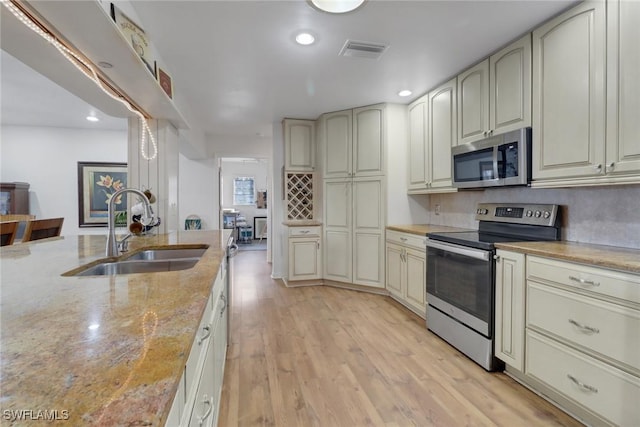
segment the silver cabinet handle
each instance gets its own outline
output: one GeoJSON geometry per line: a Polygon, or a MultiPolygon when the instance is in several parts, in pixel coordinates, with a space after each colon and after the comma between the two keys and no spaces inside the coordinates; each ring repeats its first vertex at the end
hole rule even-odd
{"type": "Polygon", "coordinates": [[[222,308],[220,312],[220,315],[222,315],[227,308],[228,304],[226,296],[223,294],[222,293],[220,297],[224,303],[224,306],[222,308]]]}
{"type": "Polygon", "coordinates": [[[317,248],[319,251],[320,247],[320,241],[315,242],[317,243],[317,248]]]}
{"type": "Polygon", "coordinates": [[[586,334],[596,334],[600,332],[598,328],[596,328],[589,326],[583,325],[580,323],[572,319],[568,319],[568,322],[576,327],[582,332],[586,334]]]}
{"type": "Polygon", "coordinates": [[[601,172],[602,168],[602,164],[597,164],[599,165],[595,165],[594,168],[595,169],[597,170],[595,171],[601,172]]]}
{"type": "Polygon", "coordinates": [[[494,255],[493,258],[496,262],[500,262],[500,256],[498,255],[494,255]]]}
{"type": "Polygon", "coordinates": [[[303,234],[307,234],[311,231],[309,230],[300,230],[300,233],[303,234]]]}
{"type": "Polygon", "coordinates": [[[598,389],[592,386],[586,384],[580,381],[571,375],[567,373],[567,378],[573,382],[575,384],[582,390],[594,393],[598,393],[598,389]]]}
{"type": "Polygon", "coordinates": [[[204,334],[198,338],[198,342],[197,340],[198,345],[199,345],[210,336],[211,332],[211,328],[210,325],[206,325],[208,326],[203,327],[204,334]]]}
{"type": "Polygon", "coordinates": [[[600,286],[600,282],[594,282],[593,280],[589,280],[580,278],[573,276],[569,276],[569,279],[582,285],[592,286],[596,287],[600,286]]]}
{"type": "Polygon", "coordinates": [[[400,239],[402,242],[406,242],[408,239],[404,237],[400,237],[400,239]]]}
{"type": "Polygon", "coordinates": [[[612,162],[607,165],[605,166],[608,168],[614,168],[615,166],[615,162],[612,162]]]}
{"type": "Polygon", "coordinates": [[[212,396],[210,399],[206,394],[203,397],[203,402],[201,402],[205,405],[208,405],[208,407],[204,414],[200,417],[198,417],[199,425],[203,425],[206,418],[208,418],[211,413],[213,409],[213,400],[212,396]]]}

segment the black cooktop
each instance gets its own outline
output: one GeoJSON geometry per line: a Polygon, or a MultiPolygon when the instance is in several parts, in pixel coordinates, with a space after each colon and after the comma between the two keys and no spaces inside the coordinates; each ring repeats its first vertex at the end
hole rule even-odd
{"type": "Polygon", "coordinates": [[[426,234],[429,239],[441,241],[449,243],[456,244],[479,249],[488,250],[493,250],[495,243],[513,242],[520,241],[531,240],[526,238],[521,237],[505,236],[493,234],[481,233],[477,231],[470,231],[468,232],[450,232],[430,233],[426,234]]]}

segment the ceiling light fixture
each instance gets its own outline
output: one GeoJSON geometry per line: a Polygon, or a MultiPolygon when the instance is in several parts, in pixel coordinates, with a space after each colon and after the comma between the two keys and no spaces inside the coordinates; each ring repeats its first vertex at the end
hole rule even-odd
{"type": "Polygon", "coordinates": [[[14,16],[26,26],[51,44],[68,60],[81,72],[90,79],[106,94],[113,99],[122,103],[125,107],[139,118],[142,129],[140,140],[140,151],[141,155],[144,159],[149,161],[155,159],[158,153],[157,143],[147,121],[147,117],[112,87],[104,85],[97,73],[93,64],[84,58],[81,54],[64,44],[53,35],[43,24],[27,13],[18,3],[14,4],[11,0],[0,0],[0,1],[14,16]],[[152,154],[149,155],[145,147],[147,143],[147,136],[149,137],[153,150],[152,154]]]}
{"type": "Polygon", "coordinates": [[[337,14],[346,13],[350,12],[355,10],[364,4],[365,0],[308,0],[311,5],[315,8],[321,11],[337,14]]]}
{"type": "Polygon", "coordinates": [[[315,40],[315,37],[311,34],[307,32],[302,32],[298,34],[297,34],[295,38],[296,42],[301,45],[305,45],[304,46],[313,44],[315,40]]]}
{"type": "Polygon", "coordinates": [[[398,96],[402,97],[406,97],[411,95],[413,93],[409,90],[400,90],[402,91],[398,92],[398,96]]]}
{"type": "Polygon", "coordinates": [[[91,122],[98,122],[99,120],[99,118],[95,116],[91,115],[90,115],[86,117],[86,121],[87,120],[91,122]]]}

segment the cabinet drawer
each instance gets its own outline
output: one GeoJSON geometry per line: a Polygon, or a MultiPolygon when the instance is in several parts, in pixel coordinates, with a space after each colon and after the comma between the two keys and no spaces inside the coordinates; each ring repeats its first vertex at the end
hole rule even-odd
{"type": "Polygon", "coordinates": [[[640,276],[631,274],[573,263],[532,256],[527,256],[527,265],[526,270],[528,279],[537,280],[563,285],[582,290],[636,304],[640,304],[640,276]]]}
{"type": "MultiPolygon", "coordinates": [[[[205,356],[205,352],[213,331],[214,305],[217,301],[217,296],[212,292],[207,300],[207,304],[197,331],[195,337],[185,368],[185,389],[188,396],[193,385],[198,382],[199,377],[196,373],[203,362],[205,356]]],[[[218,288],[218,294],[222,287],[214,285],[214,289],[218,288]]]]}
{"type": "Polygon", "coordinates": [[[640,374],[640,311],[636,310],[533,282],[527,282],[527,326],[535,327],[556,335],[561,338],[585,347],[632,368],[640,374]]]}
{"type": "Polygon", "coordinates": [[[426,236],[421,236],[413,234],[408,233],[404,233],[391,230],[386,230],[386,238],[387,242],[413,247],[419,250],[426,251],[426,243],[427,239],[426,236]]]}
{"type": "Polygon", "coordinates": [[[289,227],[289,237],[316,237],[320,236],[321,232],[321,226],[309,226],[307,227],[289,227]]]}
{"type": "Polygon", "coordinates": [[[526,374],[546,384],[587,409],[618,425],[625,426],[640,426],[640,411],[638,411],[638,402],[640,402],[640,380],[635,377],[527,329],[526,345],[527,349],[526,374]]]}

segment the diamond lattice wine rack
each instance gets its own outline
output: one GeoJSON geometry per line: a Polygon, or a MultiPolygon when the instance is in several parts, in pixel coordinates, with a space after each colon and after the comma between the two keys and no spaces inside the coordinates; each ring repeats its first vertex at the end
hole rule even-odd
{"type": "Polygon", "coordinates": [[[287,211],[289,220],[313,220],[313,174],[309,173],[291,173],[287,172],[286,177],[287,211]]]}

